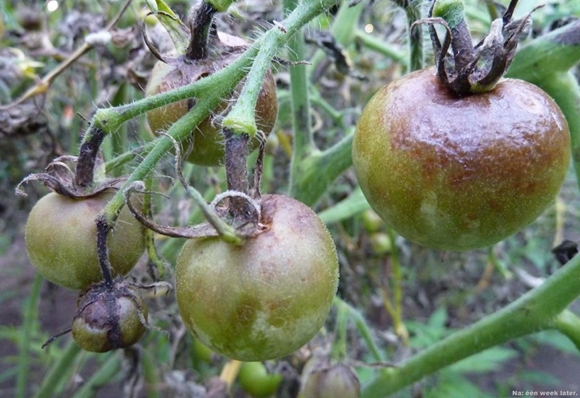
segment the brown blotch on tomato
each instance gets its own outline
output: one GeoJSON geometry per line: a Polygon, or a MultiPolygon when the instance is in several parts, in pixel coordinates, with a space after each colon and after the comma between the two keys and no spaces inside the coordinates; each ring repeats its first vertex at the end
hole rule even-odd
{"type": "Polygon", "coordinates": [[[465,250],[492,245],[521,229],[539,216],[557,195],[568,169],[570,154],[570,134],[565,118],[553,100],[536,86],[520,80],[503,79],[489,92],[460,98],[438,82],[434,69],[425,69],[405,76],[382,88],[367,104],[357,126],[353,144],[353,162],[359,183],[372,208],[403,237],[429,247],[447,250],[465,250]]]}

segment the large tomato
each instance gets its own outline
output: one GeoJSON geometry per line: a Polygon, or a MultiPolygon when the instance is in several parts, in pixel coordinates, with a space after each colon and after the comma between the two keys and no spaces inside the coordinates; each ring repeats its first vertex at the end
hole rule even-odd
{"type": "MultiPolygon", "coordinates": [[[[45,279],[67,288],[82,290],[103,279],[97,255],[95,218],[114,194],[113,192],[104,192],[95,196],[82,199],[73,199],[54,193],[50,193],[40,199],[33,208],[28,218],[25,231],[26,248],[31,262],[45,279]]],[[[107,240],[113,275],[125,275],[131,270],[145,249],[145,229],[125,207],[120,214],[115,228],[110,232],[107,240]]]]}
{"type": "Polygon", "coordinates": [[[439,82],[433,69],[425,69],[405,76],[382,88],[367,104],[357,126],[353,146],[353,162],[359,183],[371,207],[403,237],[429,247],[448,250],[465,250],[492,245],[517,231],[537,218],[557,195],[568,169],[570,154],[570,137],[566,120],[555,102],[536,86],[520,80],[504,79],[490,92],[463,97],[455,96],[439,82]]]}
{"type": "Polygon", "coordinates": [[[326,228],[315,213],[305,205],[288,197],[277,195],[267,195],[262,198],[262,222],[266,229],[255,238],[249,239],[241,246],[235,246],[224,242],[218,238],[192,239],[186,242],[177,262],[176,275],[176,293],[179,310],[185,324],[195,337],[212,349],[228,357],[244,361],[259,361],[288,355],[309,341],[320,330],[329,312],[338,284],[338,263],[334,243],[326,228]]]}

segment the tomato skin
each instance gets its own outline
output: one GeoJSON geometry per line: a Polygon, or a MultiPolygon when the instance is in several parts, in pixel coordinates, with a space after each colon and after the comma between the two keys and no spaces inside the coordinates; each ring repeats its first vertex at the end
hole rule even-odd
{"type": "Polygon", "coordinates": [[[425,69],[402,77],[379,90],[366,106],[357,126],[353,144],[353,162],[358,181],[370,205],[394,230],[407,239],[432,248],[448,250],[467,250],[492,245],[514,233],[537,218],[557,195],[568,168],[570,156],[570,137],[566,120],[555,102],[536,86],[520,80],[504,79],[491,92],[460,98],[455,96],[437,81],[434,69],[425,69]]]}
{"type": "Polygon", "coordinates": [[[186,242],[178,259],[176,271],[176,293],[179,310],[185,324],[193,335],[210,348],[223,355],[243,361],[259,361],[281,357],[291,353],[309,341],[321,328],[331,307],[338,283],[338,264],[335,246],[325,226],[311,209],[296,200],[280,195],[264,195],[262,199],[262,222],[269,228],[255,238],[249,239],[241,246],[234,246],[215,238],[193,239],[186,242]]]}
{"type": "MultiPolygon", "coordinates": [[[[115,192],[104,192],[92,197],[83,199],[72,199],[53,192],[41,198],[30,212],[25,230],[26,247],[30,260],[40,274],[46,279],[61,286],[72,289],[83,290],[93,283],[103,280],[97,256],[95,218],[115,192]]],[[[121,212],[116,226],[108,235],[108,246],[113,275],[125,275],[132,269],[145,249],[145,229],[131,214],[125,207],[121,212]]]]}
{"type": "MultiPolygon", "coordinates": [[[[191,163],[204,166],[216,166],[222,164],[225,152],[224,145],[224,139],[220,131],[219,122],[214,121],[213,117],[208,117],[202,121],[193,133],[193,149],[185,159],[191,163]]],[[[185,65],[166,64],[162,62],[158,62],[153,69],[151,77],[146,89],[146,96],[162,93],[191,82],[191,76],[195,76],[199,72],[195,66],[185,65]]],[[[273,130],[276,121],[278,108],[276,93],[276,85],[272,74],[268,72],[266,76],[256,104],[256,121],[258,129],[267,135],[273,130]]],[[[155,133],[166,131],[189,110],[188,100],[182,100],[147,112],[147,119],[151,130],[155,133]]],[[[256,136],[250,143],[251,151],[259,146],[259,140],[256,136]]],[[[214,111],[218,113],[223,111],[228,104],[226,100],[214,111]]],[[[242,86],[238,86],[235,91],[239,92],[242,86]]]]}

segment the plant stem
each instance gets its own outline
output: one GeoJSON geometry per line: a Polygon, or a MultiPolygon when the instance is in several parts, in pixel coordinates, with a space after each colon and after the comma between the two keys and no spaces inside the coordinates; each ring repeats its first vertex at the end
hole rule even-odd
{"type": "Polygon", "coordinates": [[[338,222],[350,218],[355,215],[361,213],[370,208],[370,207],[361,189],[357,186],[346,199],[343,200],[326,209],[318,214],[322,221],[327,224],[338,222]]]}
{"type": "Polygon", "coordinates": [[[563,310],[553,321],[553,328],[557,330],[569,338],[575,345],[578,350],[580,350],[580,318],[576,314],[569,310],[563,310]]]}
{"type": "Polygon", "coordinates": [[[71,339],[58,361],[55,365],[50,368],[50,372],[43,378],[41,385],[34,398],[52,398],[57,396],[55,389],[61,384],[63,378],[68,374],[70,369],[74,366],[73,363],[78,355],[81,351],[81,348],[71,339]]]}
{"type": "Polygon", "coordinates": [[[372,35],[358,29],[356,33],[356,38],[367,48],[376,52],[396,62],[401,64],[405,64],[408,56],[406,53],[398,49],[392,47],[384,43],[383,41],[372,35]]]}
{"type": "Polygon", "coordinates": [[[35,324],[38,317],[38,305],[43,278],[39,273],[35,278],[29,295],[27,299],[22,327],[23,332],[19,340],[19,345],[18,368],[16,387],[16,398],[23,398],[27,396],[27,384],[29,372],[30,360],[30,353],[31,337],[33,329],[36,328],[35,324]]]}
{"type": "Polygon", "coordinates": [[[348,309],[350,317],[353,319],[358,330],[366,344],[369,350],[375,361],[380,362],[384,360],[384,359],[372,336],[370,329],[367,324],[363,316],[359,311],[337,296],[336,295],[333,301],[334,305],[340,308],[344,308],[348,309]]]}
{"type": "MultiPolygon", "coordinates": [[[[248,171],[247,166],[248,144],[250,137],[248,134],[235,134],[228,128],[223,129],[225,141],[225,164],[228,189],[246,194],[248,194],[249,188],[248,171]]],[[[248,219],[252,212],[252,208],[246,199],[238,197],[231,197],[230,202],[229,211],[232,216],[241,220],[248,219]]]]}
{"type": "Polygon", "coordinates": [[[580,20],[569,24],[546,35],[538,37],[525,46],[519,49],[514,58],[506,76],[523,79],[538,86],[552,96],[566,117],[570,130],[572,145],[572,157],[577,178],[580,185],[580,89],[577,81],[569,70],[580,61],[580,20]]]}
{"type": "Polygon", "coordinates": [[[363,390],[362,397],[371,397],[384,396],[400,389],[455,362],[494,346],[524,335],[555,327],[554,320],[568,305],[580,295],[580,256],[576,256],[541,285],[527,293],[514,302],[499,311],[484,318],[470,326],[453,334],[422,351],[402,363],[398,367],[385,369],[379,372],[363,390]]]}
{"type": "Polygon", "coordinates": [[[422,30],[420,26],[411,30],[413,23],[422,18],[421,13],[421,8],[422,2],[412,0],[407,2],[405,9],[407,19],[409,34],[409,72],[422,69],[424,65],[423,46],[423,41],[422,30]]]}
{"type": "MultiPolygon", "coordinates": [[[[308,90],[309,84],[307,74],[307,69],[305,65],[296,65],[290,68],[291,96],[292,124],[294,135],[289,187],[289,195],[295,197],[295,186],[294,182],[297,177],[302,160],[315,149],[312,133],[311,124],[310,101],[308,90]]],[[[301,30],[288,41],[288,49],[290,61],[302,61],[305,57],[305,52],[304,35],[301,30]]],[[[296,9],[299,0],[284,0],[283,5],[286,13],[296,9]]]]}
{"type": "Polygon", "coordinates": [[[396,243],[396,234],[392,228],[388,228],[388,235],[391,242],[392,251],[391,252],[391,259],[393,275],[392,274],[393,303],[393,307],[391,315],[393,319],[393,325],[395,332],[402,340],[405,345],[408,343],[409,334],[403,321],[402,310],[403,291],[402,286],[403,278],[401,265],[399,259],[396,243]]]}
{"type": "Polygon", "coordinates": [[[207,58],[208,54],[208,40],[210,28],[213,18],[217,11],[213,5],[203,0],[199,0],[192,10],[189,22],[189,26],[191,33],[190,42],[185,55],[188,60],[198,60],[207,58]]]}
{"type": "Polygon", "coordinates": [[[279,48],[275,44],[283,33],[281,30],[278,32],[274,31],[272,35],[265,40],[254,60],[251,68],[247,76],[240,94],[236,102],[222,123],[223,127],[230,129],[234,134],[247,134],[251,137],[254,137],[258,129],[257,128],[255,112],[257,103],[266,75],[269,71],[272,60],[279,48]]]}
{"type": "Polygon", "coordinates": [[[349,167],[352,165],[352,156],[351,158],[353,134],[351,133],[331,147],[322,152],[318,151],[314,152],[300,160],[296,160],[296,164],[292,165],[295,173],[291,188],[291,196],[310,206],[314,205],[323,194],[331,183],[349,167]]]}

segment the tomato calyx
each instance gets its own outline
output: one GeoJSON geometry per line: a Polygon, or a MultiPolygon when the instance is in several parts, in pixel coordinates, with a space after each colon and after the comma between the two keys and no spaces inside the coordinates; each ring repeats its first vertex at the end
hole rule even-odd
{"type": "MultiPolygon", "coordinates": [[[[26,197],[26,193],[20,186],[31,181],[39,181],[48,189],[61,195],[74,199],[79,199],[93,197],[109,189],[117,189],[120,183],[125,180],[125,177],[113,178],[101,178],[87,186],[79,186],[76,181],[76,176],[79,171],[77,166],[76,175],[70,168],[67,163],[76,163],[78,167],[78,157],[66,155],[55,158],[45,169],[45,173],[39,173],[31,174],[26,177],[19,183],[15,189],[15,194],[26,197]]],[[[97,156],[95,160],[95,168],[98,170],[104,170],[104,164],[102,158],[97,156]]]]}
{"type": "Polygon", "coordinates": [[[480,42],[474,46],[463,13],[463,3],[459,0],[439,0],[432,3],[428,18],[417,21],[418,24],[425,23],[429,25],[429,32],[435,56],[437,75],[442,84],[459,96],[464,96],[491,91],[506,72],[514,57],[519,40],[530,23],[530,13],[517,20],[512,20],[513,12],[519,0],[512,0],[503,16],[492,21],[490,31],[480,42]],[[440,24],[447,30],[442,44],[433,25],[440,24]],[[451,47],[453,55],[447,54],[451,47]]]}

